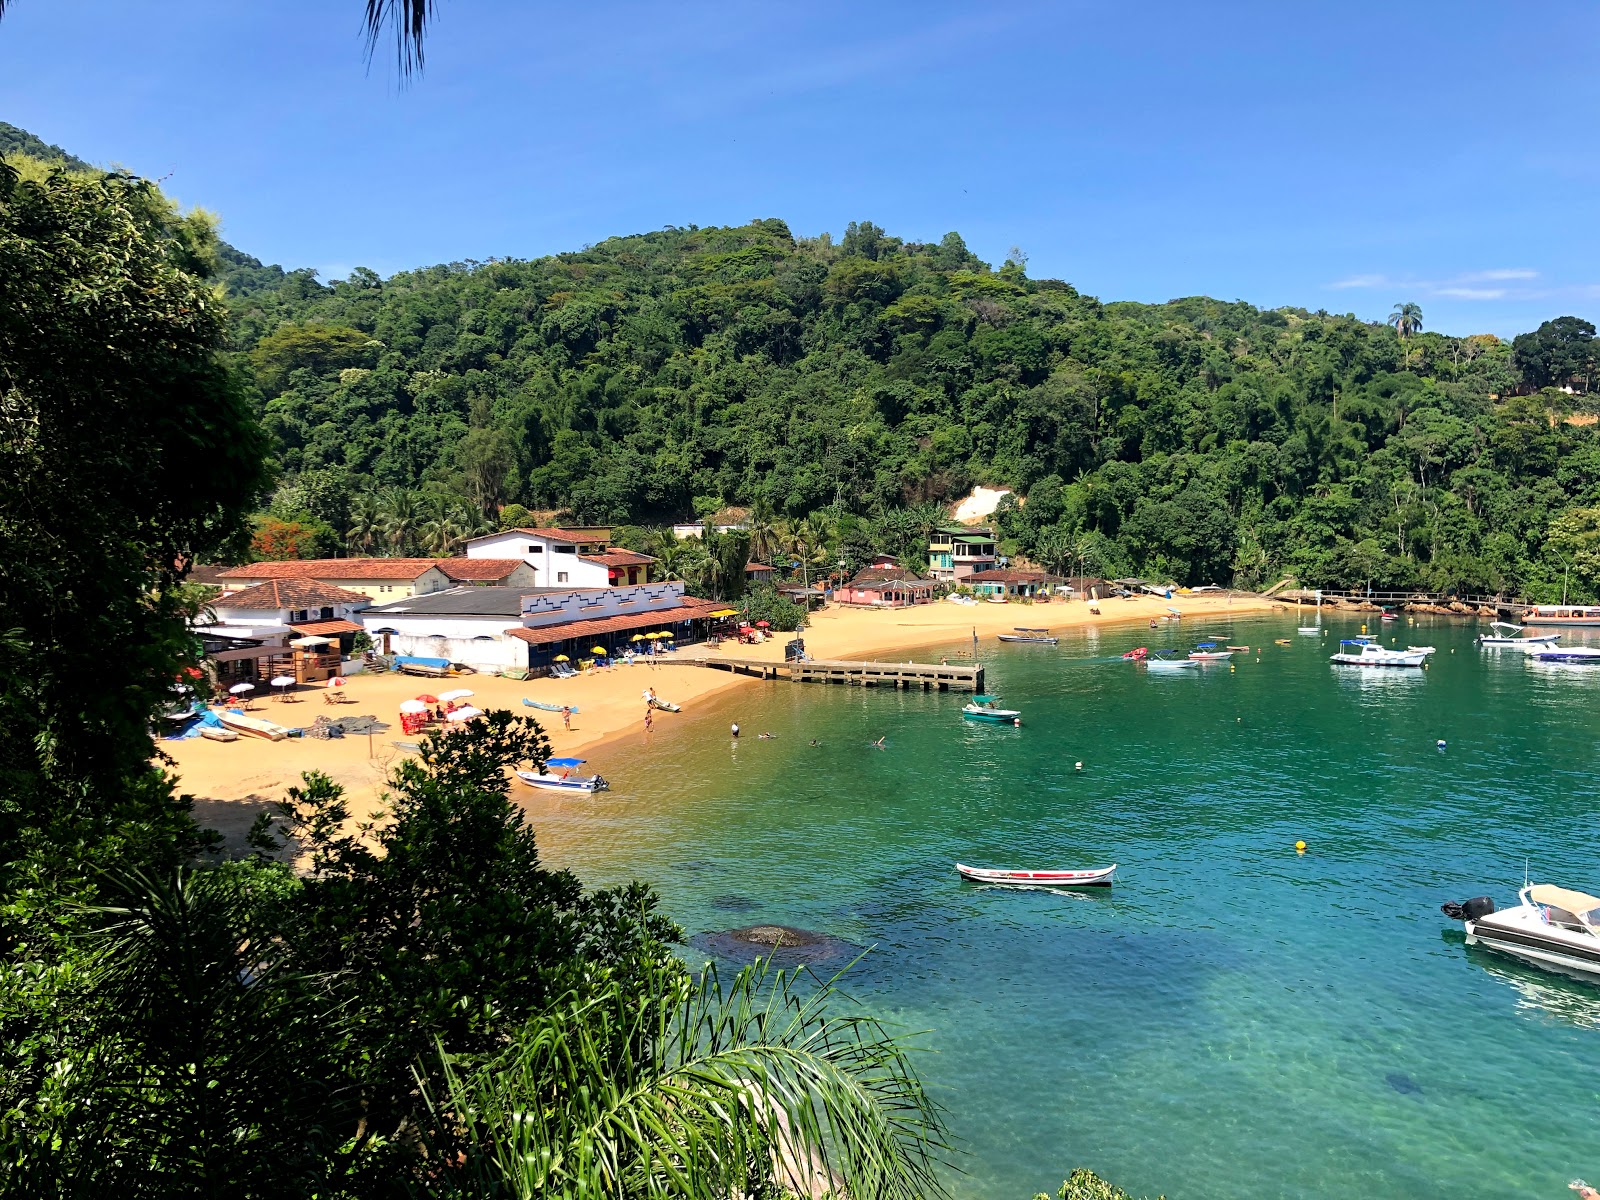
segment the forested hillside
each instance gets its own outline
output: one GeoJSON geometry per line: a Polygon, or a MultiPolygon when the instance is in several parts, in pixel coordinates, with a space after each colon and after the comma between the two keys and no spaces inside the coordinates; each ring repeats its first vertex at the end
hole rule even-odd
{"type": "Polygon", "coordinates": [[[352,497],[374,488],[461,496],[489,514],[502,502],[569,510],[576,521],[651,524],[734,503],[859,531],[853,540],[915,555],[917,539],[898,509],[957,496],[975,482],[1010,485],[1028,498],[1001,521],[1015,548],[1059,568],[1085,555],[1099,568],[1263,584],[1293,570],[1309,582],[1549,591],[1575,552],[1593,569],[1592,518],[1579,513],[1550,545],[1551,523],[1566,510],[1600,503],[1600,460],[1594,426],[1561,419],[1584,399],[1534,386],[1588,381],[1594,329],[1569,318],[1509,345],[1493,337],[1448,338],[1340,316],[1191,298],[1160,305],[1100,302],[1059,281],[1030,279],[1019,262],[991,271],[952,233],[937,244],[906,243],[862,222],[841,240],[796,238],[778,219],[737,228],[667,229],[541,260],[451,264],[381,278],[366,270],[324,286],[311,274],[235,265],[238,346],[252,366],[286,481],[278,515],[316,518],[343,533],[352,497]]]}

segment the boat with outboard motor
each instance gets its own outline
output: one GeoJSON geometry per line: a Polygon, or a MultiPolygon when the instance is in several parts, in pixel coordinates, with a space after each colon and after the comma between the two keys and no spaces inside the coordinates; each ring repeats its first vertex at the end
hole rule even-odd
{"type": "Polygon", "coordinates": [[[1371,636],[1340,640],[1340,651],[1329,658],[1333,664],[1369,667],[1423,667],[1430,651],[1423,649],[1394,650],[1384,647],[1371,636]]]}
{"type": "Polygon", "coordinates": [[[1478,896],[1459,903],[1448,902],[1440,907],[1446,916],[1463,922],[1469,944],[1478,944],[1545,967],[1600,979],[1600,897],[1549,884],[1524,884],[1516,906],[1498,911],[1491,896],[1478,896]]]}
{"type": "Polygon", "coordinates": [[[1014,633],[997,635],[999,641],[1014,643],[1028,643],[1052,645],[1058,644],[1060,638],[1050,635],[1047,628],[1016,627],[1014,633]]]}
{"type": "Polygon", "coordinates": [[[972,700],[963,706],[962,713],[964,718],[981,722],[1008,724],[1020,727],[1020,711],[999,708],[999,695],[975,695],[972,700]]]}
{"type": "Polygon", "coordinates": [[[1198,644],[1195,649],[1189,653],[1188,659],[1199,663],[1225,661],[1231,658],[1233,652],[1231,648],[1222,650],[1217,649],[1217,642],[1206,641],[1198,644]]]}
{"type": "Polygon", "coordinates": [[[1527,648],[1553,645],[1561,637],[1560,633],[1515,635],[1522,634],[1527,627],[1506,622],[1495,621],[1490,624],[1492,629],[1509,631],[1503,634],[1489,634],[1479,635],[1475,640],[1482,647],[1488,648],[1505,647],[1518,647],[1527,648]]]}
{"type": "Polygon", "coordinates": [[[987,869],[967,866],[958,862],[954,867],[963,878],[973,882],[996,885],[1063,887],[1071,888],[1090,887],[1110,887],[1118,864],[1104,868],[1080,870],[1046,870],[1042,871],[987,869]]]}
{"type": "Polygon", "coordinates": [[[1182,659],[1175,657],[1175,651],[1164,648],[1153,651],[1145,658],[1144,663],[1147,671],[1158,673],[1167,673],[1201,668],[1200,660],[1189,658],[1182,659]]]}
{"type": "Polygon", "coordinates": [[[586,760],[573,757],[549,758],[544,765],[546,773],[552,767],[565,772],[558,775],[521,770],[515,770],[515,774],[525,785],[545,790],[590,793],[608,789],[610,784],[599,774],[580,776],[569,773],[584,764],[586,760]]]}
{"type": "Polygon", "coordinates": [[[1577,646],[1563,647],[1551,645],[1528,650],[1526,656],[1529,660],[1544,663],[1557,663],[1591,665],[1600,665],[1600,648],[1585,646],[1577,646]]]}

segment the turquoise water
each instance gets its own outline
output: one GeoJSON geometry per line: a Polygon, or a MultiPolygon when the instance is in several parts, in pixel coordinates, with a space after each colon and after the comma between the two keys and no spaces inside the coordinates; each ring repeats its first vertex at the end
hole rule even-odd
{"type": "Polygon", "coordinates": [[[873,950],[847,979],[852,996],[926,1035],[922,1071],[936,1085],[965,1151],[957,1194],[1020,1199],[1054,1188],[1072,1165],[1089,1165],[1133,1191],[1192,1197],[1558,1196],[1572,1176],[1600,1177],[1600,1153],[1585,1136],[1600,1105],[1600,991],[1466,947],[1438,904],[1486,892],[1509,904],[1524,875],[1591,890],[1599,887],[1596,714],[1600,669],[1544,668],[1474,647],[1471,628],[1442,621],[1385,628],[1384,636],[1440,648],[1425,673],[1333,669],[1326,660],[1346,622],[1322,638],[1296,636],[1294,617],[1184,624],[1185,644],[1207,635],[1260,649],[1194,676],[1153,676],[1107,657],[1170,635],[1143,628],[1066,637],[1058,647],[984,645],[989,687],[1025,714],[1021,730],[963,722],[958,696],[782,684],[751,685],[706,702],[711,712],[596,756],[615,789],[591,801],[560,796],[532,808],[548,857],[598,884],[638,876],[658,886],[668,912],[693,932],[773,920],[824,931],[873,950]],[[953,874],[955,860],[984,866],[1121,866],[1108,895],[974,888],[953,874]]]}

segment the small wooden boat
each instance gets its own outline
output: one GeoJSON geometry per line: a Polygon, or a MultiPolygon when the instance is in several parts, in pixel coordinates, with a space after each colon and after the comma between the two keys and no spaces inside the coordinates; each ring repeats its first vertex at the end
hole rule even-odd
{"type": "Polygon", "coordinates": [[[200,728],[200,736],[209,740],[221,742],[231,742],[239,740],[239,734],[232,729],[207,725],[200,728]]]}
{"type": "Polygon", "coordinates": [[[1238,652],[1247,653],[1250,651],[1250,647],[1246,645],[1229,645],[1225,648],[1231,652],[1238,652]]]}
{"type": "Polygon", "coordinates": [[[1283,638],[1274,639],[1276,645],[1283,646],[1288,646],[1292,644],[1291,639],[1283,638]]]}
{"type": "Polygon", "coordinates": [[[288,729],[280,725],[240,712],[223,709],[217,712],[218,719],[229,729],[239,734],[258,737],[273,741],[285,740],[289,735],[288,729]]]}
{"type": "MultiPolygon", "coordinates": [[[[581,776],[570,774],[553,774],[516,770],[515,774],[525,785],[544,790],[590,793],[608,789],[610,783],[598,775],[581,776]]],[[[574,758],[553,758],[546,761],[545,766],[568,772],[584,764],[585,760],[574,758]]]]}
{"type": "Polygon", "coordinates": [[[982,722],[1006,724],[1020,726],[1020,711],[998,708],[999,696],[977,695],[961,709],[964,718],[982,722]]]}
{"type": "MultiPolygon", "coordinates": [[[[528,707],[551,712],[561,712],[564,706],[556,704],[534,701],[523,697],[522,703],[528,707]]],[[[580,709],[576,706],[566,706],[572,715],[579,715],[580,709]]]]}
{"type": "Polygon", "coordinates": [[[956,869],[963,878],[975,882],[990,884],[1063,887],[1071,888],[1090,887],[1108,887],[1112,885],[1117,863],[1105,868],[1081,870],[1051,870],[1037,871],[976,868],[956,863],[956,869]]]}
{"type": "Polygon", "coordinates": [[[1408,645],[1407,650],[1413,653],[1422,653],[1426,655],[1431,655],[1437,653],[1436,647],[1428,646],[1408,645]]]}
{"type": "Polygon", "coordinates": [[[663,700],[657,697],[652,697],[648,702],[649,706],[662,711],[673,713],[681,712],[681,706],[675,703],[663,700]]]}
{"type": "Polygon", "coordinates": [[[1047,628],[1033,628],[1017,627],[1013,634],[999,634],[997,639],[1003,642],[1028,643],[1055,645],[1060,641],[1057,637],[1050,636],[1047,628]]]}

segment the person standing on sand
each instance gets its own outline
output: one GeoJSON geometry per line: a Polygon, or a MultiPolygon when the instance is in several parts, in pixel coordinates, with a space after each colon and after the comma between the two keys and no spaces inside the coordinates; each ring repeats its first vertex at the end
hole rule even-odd
{"type": "Polygon", "coordinates": [[[652,731],[653,724],[652,709],[647,705],[645,709],[644,718],[644,729],[647,734],[652,731]]]}
{"type": "Polygon", "coordinates": [[[570,731],[571,711],[570,706],[563,706],[561,711],[563,720],[564,730],[570,731]]]}

